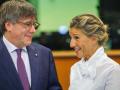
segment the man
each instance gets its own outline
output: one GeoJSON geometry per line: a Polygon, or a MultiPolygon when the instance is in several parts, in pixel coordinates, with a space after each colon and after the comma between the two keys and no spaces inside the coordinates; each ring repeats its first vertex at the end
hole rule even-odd
{"type": "MultiPolygon", "coordinates": [[[[8,0],[0,0],[0,7],[1,5],[1,4],[7,1],[8,0]]],[[[0,36],[1,38],[2,34],[0,31],[0,36]]]]}
{"type": "Polygon", "coordinates": [[[41,45],[31,43],[32,41],[32,36],[34,32],[35,32],[39,25],[36,20],[36,12],[32,5],[29,3],[25,1],[19,1],[11,0],[6,2],[1,6],[0,11],[0,29],[2,33],[2,37],[0,40],[0,90],[62,90],[58,81],[55,67],[53,59],[53,57],[50,50],[47,48],[41,45]]]}

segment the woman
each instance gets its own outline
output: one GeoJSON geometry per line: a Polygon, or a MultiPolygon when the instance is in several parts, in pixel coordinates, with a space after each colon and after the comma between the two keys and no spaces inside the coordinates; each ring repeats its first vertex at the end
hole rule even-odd
{"type": "Polygon", "coordinates": [[[93,15],[89,14],[82,14],[84,15],[77,16],[73,18],[71,23],[70,24],[70,28],[69,32],[71,39],[70,43],[70,47],[73,48],[78,58],[81,58],[81,60],[74,64],[71,68],[70,81],[70,85],[69,90],[120,90],[120,68],[119,64],[114,61],[110,58],[108,57],[104,51],[103,45],[108,39],[107,26],[98,18],[93,15]]]}

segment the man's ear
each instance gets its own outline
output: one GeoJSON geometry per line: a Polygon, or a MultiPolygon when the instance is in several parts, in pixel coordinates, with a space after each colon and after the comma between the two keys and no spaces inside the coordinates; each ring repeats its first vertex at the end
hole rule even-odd
{"type": "Polygon", "coordinates": [[[8,32],[12,30],[13,24],[10,22],[5,22],[5,27],[7,32],[8,30],[8,32]]]}

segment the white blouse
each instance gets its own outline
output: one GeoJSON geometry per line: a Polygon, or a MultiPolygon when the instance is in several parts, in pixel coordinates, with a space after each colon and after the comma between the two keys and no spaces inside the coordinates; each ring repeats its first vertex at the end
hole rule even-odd
{"type": "Polygon", "coordinates": [[[79,62],[78,62],[74,64],[71,68],[70,79],[70,83],[69,90],[120,90],[120,68],[119,64],[114,61],[107,56],[104,52],[104,48],[102,47],[101,47],[94,53],[96,54],[92,55],[88,61],[84,61],[83,57],[79,62]]]}

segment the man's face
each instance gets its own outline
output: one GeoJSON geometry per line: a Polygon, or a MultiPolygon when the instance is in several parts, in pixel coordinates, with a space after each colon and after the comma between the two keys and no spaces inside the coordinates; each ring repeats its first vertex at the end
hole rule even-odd
{"type": "Polygon", "coordinates": [[[5,33],[5,36],[7,39],[8,40],[17,47],[20,48],[27,46],[31,44],[32,40],[33,33],[37,32],[36,31],[34,26],[35,20],[35,18],[34,18],[28,17],[30,18],[22,19],[19,20],[14,24],[10,22],[5,23],[5,26],[7,30],[5,33]]]}

